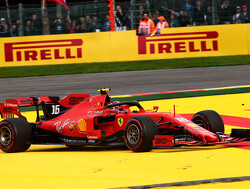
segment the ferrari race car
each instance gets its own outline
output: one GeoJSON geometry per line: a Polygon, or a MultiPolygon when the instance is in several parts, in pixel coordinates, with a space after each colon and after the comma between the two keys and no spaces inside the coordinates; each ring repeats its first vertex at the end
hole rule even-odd
{"type": "Polygon", "coordinates": [[[0,111],[3,119],[0,123],[0,147],[3,152],[20,152],[25,151],[33,144],[62,144],[71,147],[89,145],[105,145],[120,142],[124,142],[128,148],[135,152],[146,152],[155,147],[171,147],[187,145],[205,145],[229,143],[245,141],[250,139],[250,129],[233,129],[231,135],[224,134],[224,124],[222,119],[219,114],[211,110],[202,111],[197,113],[189,120],[175,113],[159,113],[156,106],[151,110],[144,110],[142,106],[136,101],[116,102],[111,102],[109,95],[107,93],[108,89],[100,89],[100,95],[91,97],[89,94],[71,94],[61,99],[55,96],[37,97],[11,99],[7,99],[5,103],[0,103],[0,111]],[[20,112],[20,108],[30,106],[36,107],[37,117],[35,123],[29,123],[26,119],[20,112]],[[39,115],[39,108],[42,108],[43,115],[39,115]]]}

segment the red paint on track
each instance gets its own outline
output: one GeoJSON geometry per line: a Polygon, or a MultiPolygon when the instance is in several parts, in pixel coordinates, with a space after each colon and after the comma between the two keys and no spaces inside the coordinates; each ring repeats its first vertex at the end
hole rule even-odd
{"type": "MultiPolygon", "coordinates": [[[[223,120],[225,125],[235,126],[239,127],[250,128],[250,118],[237,117],[233,116],[221,115],[221,116],[223,120]]],[[[180,114],[183,116],[188,119],[191,119],[193,115],[194,114],[180,114]]]]}
{"type": "MultiPolygon", "coordinates": [[[[225,125],[235,126],[240,127],[246,128],[250,128],[250,118],[246,118],[240,117],[231,116],[221,115],[221,116],[223,120],[225,125]]],[[[230,147],[234,147],[242,149],[250,150],[250,141],[245,141],[243,142],[237,143],[223,144],[226,146],[230,147]]],[[[191,119],[193,115],[194,114],[180,114],[183,116],[188,119],[191,119]]]]}
{"type": "Polygon", "coordinates": [[[246,141],[244,142],[237,143],[223,144],[226,146],[230,147],[234,147],[242,149],[250,150],[250,141],[246,141]]]}

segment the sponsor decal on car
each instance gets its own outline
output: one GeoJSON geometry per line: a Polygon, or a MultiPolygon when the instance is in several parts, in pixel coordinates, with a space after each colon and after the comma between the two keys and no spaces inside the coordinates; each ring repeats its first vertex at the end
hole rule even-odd
{"type": "Polygon", "coordinates": [[[198,135],[199,134],[195,131],[189,128],[184,128],[184,129],[186,132],[191,134],[192,135],[197,137],[198,135]]]}
{"type": "Polygon", "coordinates": [[[77,125],[77,129],[78,127],[79,132],[85,132],[87,130],[86,125],[87,127],[86,122],[84,118],[82,118],[78,121],[77,125]]]}
{"type": "Polygon", "coordinates": [[[185,125],[192,127],[198,127],[196,124],[192,123],[188,123],[185,125]]]}
{"type": "Polygon", "coordinates": [[[165,146],[174,147],[175,145],[175,141],[174,136],[162,135],[156,135],[155,138],[154,142],[153,140],[153,145],[156,146],[165,146]]]}
{"type": "Polygon", "coordinates": [[[65,120],[63,124],[60,124],[63,122],[59,121],[54,124],[54,126],[56,126],[56,130],[58,133],[62,133],[63,128],[70,123],[69,120],[71,119],[67,118],[69,119],[65,120]]]}

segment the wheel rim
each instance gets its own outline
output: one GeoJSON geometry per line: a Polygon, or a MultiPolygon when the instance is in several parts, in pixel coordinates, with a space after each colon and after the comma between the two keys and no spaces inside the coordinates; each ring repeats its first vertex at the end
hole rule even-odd
{"type": "Polygon", "coordinates": [[[197,120],[195,120],[194,123],[208,130],[208,126],[204,123],[205,122],[199,119],[197,120]]]}
{"type": "Polygon", "coordinates": [[[128,127],[127,132],[127,139],[130,144],[135,144],[139,142],[140,138],[140,131],[137,125],[133,124],[132,124],[128,127]]]}
{"type": "Polygon", "coordinates": [[[9,145],[11,142],[11,131],[7,126],[3,126],[0,130],[0,143],[5,146],[9,145]]]}

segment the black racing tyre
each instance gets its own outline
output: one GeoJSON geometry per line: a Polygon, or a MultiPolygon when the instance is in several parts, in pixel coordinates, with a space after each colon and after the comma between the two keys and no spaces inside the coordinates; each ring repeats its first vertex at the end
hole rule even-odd
{"type": "Polygon", "coordinates": [[[0,149],[5,152],[9,153],[26,151],[30,146],[32,141],[32,129],[28,122],[24,119],[18,118],[9,118],[11,119],[6,119],[0,122],[0,149]]]}
{"type": "Polygon", "coordinates": [[[135,152],[147,152],[151,150],[152,150],[154,137],[157,134],[158,130],[155,122],[152,118],[145,116],[136,116],[129,119],[129,120],[126,125],[124,132],[124,136],[125,142],[128,148],[135,152]]]}
{"type": "Polygon", "coordinates": [[[216,112],[212,110],[204,110],[206,111],[201,111],[197,113],[193,116],[191,120],[196,124],[199,125],[204,128],[214,133],[219,132],[224,133],[224,123],[220,115],[216,112]]]}

